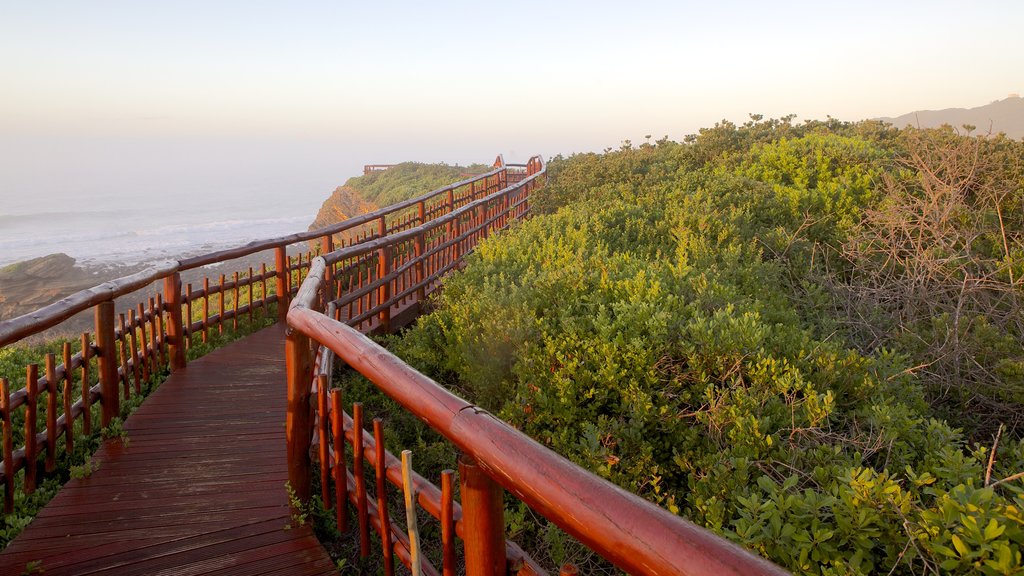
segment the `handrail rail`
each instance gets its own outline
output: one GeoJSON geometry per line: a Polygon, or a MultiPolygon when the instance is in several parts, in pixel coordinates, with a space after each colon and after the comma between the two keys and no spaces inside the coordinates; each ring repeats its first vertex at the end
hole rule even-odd
{"type": "Polygon", "coordinates": [[[181,261],[181,271],[199,267],[220,261],[246,256],[261,251],[310,240],[327,235],[333,235],[377,220],[382,216],[386,216],[414,206],[421,202],[429,200],[461,187],[499,174],[503,170],[499,168],[474,177],[461,180],[408,200],[403,201],[348,219],[340,223],[315,230],[271,239],[253,242],[238,248],[225,250],[185,259],[181,261]]]}
{"type": "MultiPolygon", "coordinates": [[[[324,259],[325,264],[335,264],[342,261],[374,252],[386,246],[391,246],[411,240],[419,235],[453,221],[478,209],[496,197],[507,193],[509,189],[505,189],[490,196],[473,201],[449,213],[415,227],[390,235],[369,240],[350,246],[340,248],[319,257],[324,259]]],[[[516,184],[525,184],[540,178],[542,174],[534,174],[516,184]]]]}
{"type": "MultiPolygon", "coordinates": [[[[540,444],[479,407],[455,395],[352,328],[306,307],[297,297],[288,315],[289,326],[320,342],[377,385],[386,394],[472,457],[493,479],[552,522],[624,570],[637,574],[742,575],[787,573],[762,558],[595,475],[540,444]]],[[[307,280],[311,284],[300,292],[305,302],[315,296],[315,286],[326,267],[324,260],[316,259],[307,280]]]]}
{"type": "Polygon", "coordinates": [[[98,425],[106,426],[120,414],[121,400],[142,392],[142,383],[151,383],[164,369],[179,370],[187,366],[186,350],[200,340],[207,343],[210,330],[238,329],[245,314],[250,324],[268,317],[271,305],[277,304],[278,321],[283,321],[291,295],[296,292],[312,257],[312,250],[293,259],[286,250],[289,245],[319,239],[322,252],[332,251],[336,233],[357,229],[347,241],[349,245],[400,231],[457,210],[464,205],[505,186],[510,175],[498,162],[493,169],[412,198],[333,225],[188,258],[154,263],[135,273],[93,286],[26,314],[0,322],[0,348],[44,331],[92,308],[95,313],[92,328],[83,332],[75,354],[71,342],[64,342],[62,354],[46,354],[45,361],[27,362],[23,388],[16,380],[0,378],[0,417],[4,418],[0,476],[5,514],[14,511],[15,476],[21,473],[20,487],[30,495],[37,487],[37,465],[45,453],[45,472],[55,471],[59,441],[70,452],[77,434],[76,419],[81,421],[81,434],[91,435],[94,409],[100,408],[98,425]],[[273,249],[272,261],[217,279],[207,276],[197,290],[183,280],[182,272],[273,249]],[[154,287],[153,293],[121,311],[126,302],[114,300],[132,295],[163,279],[163,290],[154,287]],[[18,447],[13,444],[23,428],[25,445],[18,447]]]}
{"type": "MultiPolygon", "coordinates": [[[[322,255],[311,262],[307,276],[292,301],[286,318],[289,328],[286,350],[289,366],[289,409],[289,458],[306,459],[310,450],[302,436],[308,433],[309,393],[312,371],[306,338],[328,349],[375,384],[382,391],[460,449],[486,476],[518,497],[531,508],[622,569],[638,574],[786,574],[784,570],[764,559],[589,472],[547,448],[477,406],[461,398],[420,373],[352,327],[317,310],[322,292],[337,264],[376,252],[384,259],[388,251],[469,214],[486,214],[486,206],[520,186],[528,184],[545,173],[543,162],[530,161],[526,179],[438,219],[401,232],[322,255]]],[[[453,231],[460,239],[486,229],[493,218],[479,217],[472,231],[453,231]]],[[[308,465],[299,464],[289,477],[309,476],[308,465]]],[[[363,291],[389,281],[382,271],[363,291]]],[[[402,265],[407,268],[427,257],[418,249],[416,259],[402,265]]],[[[378,302],[374,309],[392,307],[392,301],[378,302]]],[[[458,238],[444,238],[442,245],[458,243],[458,238]]],[[[321,428],[319,442],[326,443],[326,428],[321,428]]],[[[467,572],[470,562],[467,542],[467,572]]]]}
{"type": "Polygon", "coordinates": [[[103,300],[121,297],[172,274],[251,255],[266,250],[274,249],[339,233],[374,221],[380,218],[411,207],[456,189],[498,175],[504,168],[497,168],[488,172],[447,185],[414,198],[372,211],[336,224],[309,231],[249,243],[242,246],[178,260],[172,260],[155,264],[137,273],[118,278],[75,293],[35,311],[0,322],[0,348],[30,335],[50,328],[79,313],[87,310],[103,300]]]}
{"type": "Polygon", "coordinates": [[[19,340],[27,336],[50,328],[59,324],[65,320],[98,304],[133,292],[179,270],[179,264],[175,260],[159,263],[139,272],[112,280],[87,289],[82,290],[32,312],[4,321],[0,323],[0,347],[19,340]]]}

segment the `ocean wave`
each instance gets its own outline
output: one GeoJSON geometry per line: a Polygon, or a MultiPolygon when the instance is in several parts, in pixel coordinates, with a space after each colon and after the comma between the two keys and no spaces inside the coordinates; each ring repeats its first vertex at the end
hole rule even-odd
{"type": "Polygon", "coordinates": [[[175,257],[183,257],[243,245],[254,240],[291,234],[305,229],[312,216],[286,216],[282,217],[233,218],[187,223],[169,222],[147,226],[131,220],[131,226],[125,226],[122,218],[95,222],[84,230],[65,221],[54,225],[38,226],[20,230],[13,233],[0,226],[0,266],[57,252],[63,252],[83,262],[102,264],[117,263],[134,264],[175,257]]]}

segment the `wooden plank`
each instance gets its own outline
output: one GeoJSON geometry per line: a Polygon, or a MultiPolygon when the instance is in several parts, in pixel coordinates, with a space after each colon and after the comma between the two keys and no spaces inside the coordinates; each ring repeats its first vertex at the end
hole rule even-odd
{"type": "Polygon", "coordinates": [[[99,466],[87,477],[70,481],[38,515],[35,521],[0,554],[0,576],[23,573],[29,561],[38,561],[47,576],[66,574],[333,574],[335,566],[307,526],[287,529],[291,514],[284,484],[287,477],[283,416],[285,411],[283,345],[283,330],[276,325],[212,353],[173,373],[126,422],[127,448],[118,439],[107,441],[92,458],[99,466]]]}

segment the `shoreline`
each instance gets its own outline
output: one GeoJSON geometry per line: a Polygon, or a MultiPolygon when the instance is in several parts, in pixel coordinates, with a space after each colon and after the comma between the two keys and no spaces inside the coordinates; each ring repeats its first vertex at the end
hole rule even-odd
{"type": "MultiPolygon", "coordinates": [[[[81,262],[63,253],[57,253],[0,267],[0,322],[28,314],[77,292],[143,270],[153,263],[125,265],[81,262]]],[[[273,251],[265,251],[240,258],[183,272],[182,277],[183,292],[186,284],[191,283],[194,289],[201,286],[203,277],[210,277],[212,282],[216,281],[221,273],[230,278],[235,271],[248,273],[250,265],[256,272],[265,261],[271,269],[274,265],[273,251]]],[[[93,320],[92,311],[85,311],[50,329],[25,338],[11,346],[29,345],[57,338],[76,338],[83,332],[92,330],[93,320]]],[[[124,311],[140,302],[146,302],[150,296],[163,291],[162,282],[158,281],[129,295],[116,299],[117,311],[124,311]]],[[[288,254],[292,256],[304,251],[305,243],[289,247],[288,254]]]]}

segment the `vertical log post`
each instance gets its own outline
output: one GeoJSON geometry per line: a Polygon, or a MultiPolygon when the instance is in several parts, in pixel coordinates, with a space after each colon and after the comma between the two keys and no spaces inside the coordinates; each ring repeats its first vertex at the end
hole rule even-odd
{"type": "Polygon", "coordinates": [[[65,451],[69,456],[73,454],[74,450],[74,420],[72,416],[73,397],[72,392],[73,379],[72,378],[72,354],[70,342],[64,342],[62,350],[63,354],[64,374],[62,379],[63,397],[63,406],[65,417],[65,451]]]}
{"type": "Polygon", "coordinates": [[[441,490],[442,494],[440,519],[441,529],[442,555],[442,576],[455,576],[456,572],[454,505],[454,481],[455,471],[446,468],[441,475],[441,490]]]}
{"type": "Polygon", "coordinates": [[[453,219],[450,239],[455,243],[452,246],[452,255],[451,262],[456,263],[461,259],[461,225],[458,217],[453,219]]]}
{"type": "MultiPolygon", "coordinates": [[[[378,289],[377,305],[385,307],[379,313],[379,321],[381,329],[384,333],[390,333],[390,305],[388,302],[390,298],[390,280],[382,284],[378,289]]],[[[378,261],[377,280],[383,280],[391,271],[391,246],[385,246],[378,251],[378,261]]],[[[383,214],[379,219],[378,233],[380,238],[383,238],[387,232],[385,216],[383,214]]]]}
{"type": "Polygon", "coordinates": [[[102,404],[101,426],[105,427],[120,414],[120,398],[118,392],[118,366],[115,348],[114,319],[115,308],[112,299],[98,304],[95,308],[95,329],[97,345],[99,349],[98,366],[102,404]]]}
{"type": "Polygon", "coordinates": [[[472,457],[464,455],[459,458],[459,470],[464,529],[464,545],[467,576],[494,576],[506,573],[506,557],[504,536],[503,495],[502,488],[483,472],[472,457]]]}
{"type": "Polygon", "coordinates": [[[310,386],[312,375],[312,362],[309,345],[309,338],[299,332],[288,328],[286,334],[285,346],[287,389],[286,439],[287,444],[288,480],[291,487],[300,501],[304,503],[309,500],[311,487],[309,452],[311,444],[310,413],[310,386]]]}
{"type": "Polygon", "coordinates": [[[24,423],[24,452],[25,456],[23,486],[25,495],[30,495],[35,491],[37,483],[37,461],[38,453],[36,437],[36,432],[38,389],[38,365],[31,364],[26,367],[26,393],[24,423]]]}
{"type": "Polygon", "coordinates": [[[3,455],[5,491],[4,496],[4,512],[10,514],[14,507],[14,493],[15,487],[14,476],[12,420],[10,404],[9,386],[7,378],[0,378],[0,398],[3,422],[3,455]]]}
{"type": "Polygon", "coordinates": [[[478,224],[480,228],[476,244],[488,237],[488,211],[485,203],[478,208],[478,224]]]}
{"type": "Polygon", "coordinates": [[[83,435],[90,436],[92,429],[91,388],[90,371],[91,347],[89,334],[86,332],[81,334],[81,353],[82,357],[81,374],[82,396],[83,414],[82,412],[83,424],[83,435]]]}
{"type": "MultiPolygon", "coordinates": [[[[425,265],[424,261],[425,247],[425,232],[417,235],[415,242],[415,280],[417,288],[415,292],[415,300],[419,302],[423,301],[425,297],[425,288],[423,284],[425,276],[425,265]]],[[[418,223],[422,226],[426,221],[426,209],[424,201],[420,201],[417,206],[418,223]]]]}
{"type": "Polygon", "coordinates": [[[343,533],[347,532],[347,517],[348,495],[347,472],[345,458],[345,442],[344,421],[341,389],[332,389],[330,393],[331,405],[331,425],[333,433],[333,444],[335,456],[334,469],[335,493],[335,513],[338,530],[343,533]]]}
{"type": "Polygon", "coordinates": [[[329,417],[328,402],[329,377],[325,374],[318,374],[317,401],[318,418],[316,423],[319,440],[318,451],[320,471],[321,497],[325,507],[331,508],[331,493],[329,480],[330,474],[330,450],[331,446],[328,437],[328,421],[329,417]]]}
{"type": "Polygon", "coordinates": [[[420,551],[420,534],[418,525],[416,509],[417,493],[412,480],[412,452],[408,450],[403,450],[401,455],[403,488],[406,511],[406,516],[410,553],[410,568],[413,576],[422,576],[422,561],[420,551]]]}
{"type": "Polygon", "coordinates": [[[164,299],[167,304],[168,310],[167,340],[169,345],[171,370],[175,371],[186,368],[185,343],[184,335],[185,331],[182,312],[183,306],[180,273],[176,272],[164,278],[164,299]]]}
{"type": "Polygon", "coordinates": [[[289,260],[288,260],[285,247],[282,246],[275,249],[275,257],[276,289],[277,301],[278,321],[285,324],[289,302],[289,296],[288,283],[290,275],[288,269],[289,260]]]}
{"type": "Polygon", "coordinates": [[[394,576],[394,559],[391,529],[388,506],[385,444],[383,432],[383,424],[380,418],[374,418],[373,423],[375,446],[374,461],[378,517],[381,528],[380,532],[385,576],[394,576]]]}
{"type": "Polygon", "coordinates": [[[54,353],[48,353],[45,358],[45,367],[47,382],[46,390],[47,394],[46,428],[46,441],[45,472],[50,473],[56,469],[56,433],[57,411],[57,390],[56,361],[54,353]]]}
{"type": "MultiPolygon", "coordinates": [[[[335,280],[334,265],[326,265],[323,284],[325,288],[324,293],[326,299],[331,301],[334,297],[335,289],[335,280]]],[[[330,234],[321,238],[321,256],[328,254],[334,250],[333,238],[330,234]]]]}
{"type": "Polygon", "coordinates": [[[368,558],[370,553],[370,534],[367,495],[365,484],[364,465],[363,423],[362,406],[361,402],[354,402],[353,407],[353,473],[355,481],[357,514],[360,536],[360,558],[368,558]]]}

